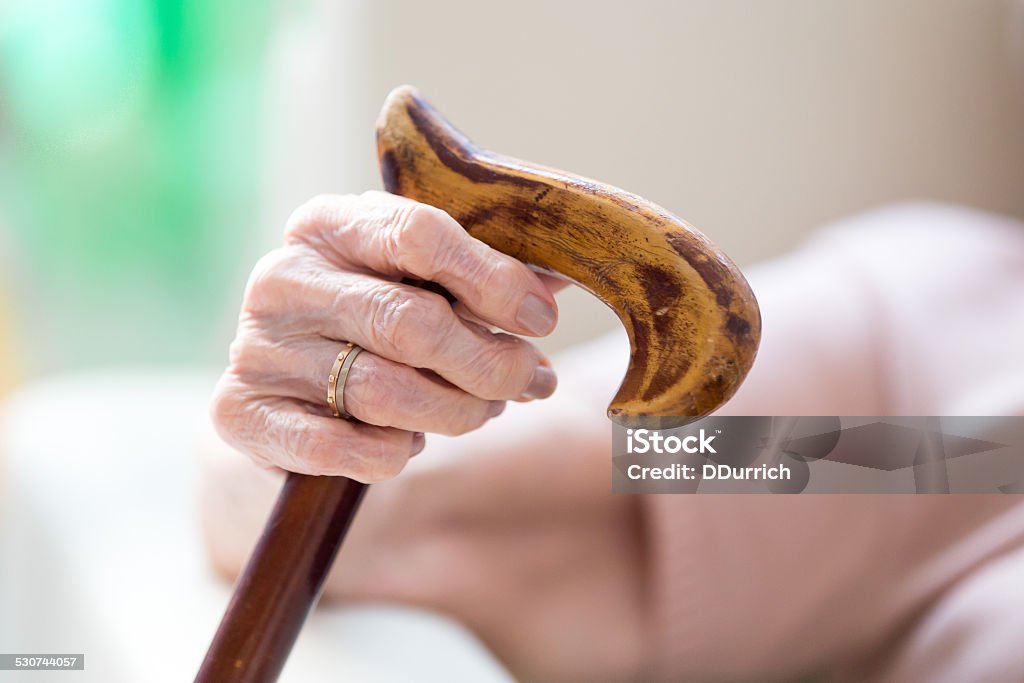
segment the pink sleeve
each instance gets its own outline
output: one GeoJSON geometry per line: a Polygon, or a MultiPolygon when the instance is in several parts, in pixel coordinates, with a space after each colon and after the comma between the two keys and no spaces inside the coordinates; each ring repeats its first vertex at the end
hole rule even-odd
{"type": "MultiPolygon", "coordinates": [[[[852,680],[890,680],[898,669],[910,681],[928,659],[929,644],[943,640],[914,641],[915,629],[950,591],[1024,546],[1024,506],[1013,496],[703,496],[665,495],[645,499],[651,542],[649,596],[657,619],[653,636],[659,675],[673,680],[763,679],[812,672],[860,671],[852,680]],[[916,642],[917,660],[901,658],[901,646],[916,642]]],[[[1024,401],[1024,225],[960,209],[917,204],[886,210],[830,228],[795,254],[751,271],[751,282],[762,306],[764,333],[758,360],[748,379],[723,413],[765,415],[1021,414],[1024,401]]],[[[1018,648],[988,662],[997,667],[1024,666],[1018,648]]],[[[959,637],[985,640],[982,630],[959,637]]],[[[979,624],[1010,623],[994,618],[977,620],[979,624]]]]}

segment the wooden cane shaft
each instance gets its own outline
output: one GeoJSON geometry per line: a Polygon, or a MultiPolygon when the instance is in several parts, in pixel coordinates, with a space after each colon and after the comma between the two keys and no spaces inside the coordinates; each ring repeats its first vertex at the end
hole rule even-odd
{"type": "Polygon", "coordinates": [[[367,485],[342,477],[319,477],[290,473],[287,478],[261,536],[234,590],[234,594],[196,678],[196,683],[272,683],[276,681],[306,618],[318,599],[331,566],[366,490],[367,485]]]}

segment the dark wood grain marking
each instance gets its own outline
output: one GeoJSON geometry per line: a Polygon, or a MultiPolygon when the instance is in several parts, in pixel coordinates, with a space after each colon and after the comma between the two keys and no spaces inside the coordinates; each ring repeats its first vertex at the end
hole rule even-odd
{"type": "Polygon", "coordinates": [[[643,316],[629,310],[627,313],[633,338],[633,353],[630,358],[629,369],[620,388],[620,393],[632,396],[640,393],[643,374],[643,369],[647,367],[650,339],[650,332],[643,316]]]}
{"type": "Polygon", "coordinates": [[[652,317],[652,323],[659,335],[667,334],[674,328],[674,317],[678,310],[679,299],[682,293],[682,286],[679,278],[657,266],[649,264],[639,264],[637,267],[638,277],[644,289],[645,295],[649,304],[652,317]]]}
{"type": "Polygon", "coordinates": [[[479,151],[462,136],[456,137],[454,130],[433,106],[418,98],[405,107],[407,113],[417,130],[421,134],[441,163],[454,172],[473,182],[488,184],[495,183],[508,183],[519,186],[539,189],[546,186],[542,183],[499,171],[489,165],[481,163],[479,151]],[[446,142],[450,143],[455,149],[449,147],[446,142]]]}
{"type": "Polygon", "coordinates": [[[646,401],[651,401],[664,395],[678,385],[683,377],[689,370],[692,364],[693,351],[688,349],[685,353],[678,353],[662,364],[652,378],[641,398],[646,401]]]}
{"type": "Polygon", "coordinates": [[[736,337],[749,337],[752,329],[751,323],[744,318],[734,313],[730,312],[727,317],[725,325],[726,330],[736,337]]]}
{"type": "Polygon", "coordinates": [[[666,235],[666,239],[675,251],[686,260],[689,265],[694,268],[715,295],[717,304],[724,308],[730,306],[732,301],[734,276],[720,261],[710,258],[701,248],[701,244],[691,236],[675,232],[671,232],[666,235]]]}
{"type": "Polygon", "coordinates": [[[380,169],[383,183],[386,190],[391,193],[398,193],[401,186],[401,171],[393,150],[386,150],[380,157],[380,169]]]}
{"type": "Polygon", "coordinates": [[[472,209],[467,213],[454,216],[459,223],[467,230],[487,222],[493,218],[500,208],[492,205],[484,205],[472,209]]]}

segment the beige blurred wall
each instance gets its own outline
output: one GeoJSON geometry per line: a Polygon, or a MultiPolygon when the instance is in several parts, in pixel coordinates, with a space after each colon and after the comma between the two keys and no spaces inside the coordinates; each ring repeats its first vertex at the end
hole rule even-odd
{"type": "MultiPolygon", "coordinates": [[[[295,204],[317,192],[351,192],[378,185],[372,135],[374,117],[389,88],[400,83],[414,83],[462,129],[484,147],[607,181],[652,199],[699,227],[743,265],[783,253],[816,227],[846,214],[906,198],[934,198],[1024,216],[1024,75],[1009,46],[1024,33],[1022,14],[1011,22],[1011,0],[683,0],[676,2],[475,2],[467,0],[399,1],[364,0],[348,2],[314,2],[301,9],[283,9],[268,82],[267,243],[295,204]]],[[[584,294],[562,297],[562,322],[550,349],[614,326],[614,317],[584,294]]]]}

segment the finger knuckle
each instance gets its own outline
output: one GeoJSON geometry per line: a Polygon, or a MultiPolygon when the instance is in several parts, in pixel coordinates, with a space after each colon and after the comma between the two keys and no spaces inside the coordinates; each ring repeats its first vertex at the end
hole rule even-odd
{"type": "Polygon", "coordinates": [[[261,410],[260,403],[252,394],[248,386],[229,371],[219,379],[208,407],[208,413],[217,434],[225,443],[247,456],[258,465],[265,468],[277,466],[277,450],[276,438],[267,438],[268,429],[266,418],[266,412],[261,410]]]}
{"type": "Polygon", "coordinates": [[[478,427],[476,412],[459,398],[442,393],[407,388],[403,397],[409,407],[409,414],[414,415],[422,430],[450,436],[460,436],[478,427]]]}
{"type": "Polygon", "coordinates": [[[449,413],[449,419],[447,423],[447,428],[440,433],[450,436],[460,436],[473,431],[481,427],[487,421],[487,417],[483,408],[480,409],[464,410],[454,414],[449,413]]]}
{"type": "Polygon", "coordinates": [[[409,339],[416,335],[419,322],[412,297],[397,288],[387,288],[379,291],[371,297],[369,318],[370,332],[376,343],[379,352],[392,356],[400,354],[409,339]]]}
{"type": "Polygon", "coordinates": [[[326,472],[339,473],[365,483],[369,484],[382,482],[393,478],[401,472],[410,456],[409,449],[402,449],[391,437],[381,434],[377,428],[364,428],[365,431],[352,433],[344,444],[344,451],[348,455],[342,455],[343,451],[336,444],[317,439],[310,440],[304,452],[305,466],[318,472],[326,472]]]}
{"type": "Polygon", "coordinates": [[[251,379],[250,375],[251,369],[258,366],[257,353],[248,336],[243,334],[235,338],[231,343],[229,347],[229,370],[241,379],[251,379]]]}
{"type": "Polygon", "coordinates": [[[240,331],[229,347],[229,369],[240,381],[248,383],[256,383],[263,374],[267,371],[270,358],[268,344],[251,331],[240,331]]]}
{"type": "Polygon", "coordinates": [[[258,462],[264,461],[262,445],[263,440],[252,436],[262,431],[253,422],[253,416],[250,407],[250,398],[246,395],[245,384],[229,373],[225,373],[215,389],[208,408],[211,421],[218,435],[228,444],[246,453],[258,462]]]}
{"type": "Polygon", "coordinates": [[[513,260],[504,258],[496,254],[492,254],[492,258],[471,258],[467,256],[461,257],[467,262],[464,266],[467,279],[474,283],[478,292],[485,293],[492,305],[498,310],[514,310],[511,305],[529,285],[523,283],[523,271],[526,267],[513,260]]]}
{"type": "Polygon", "coordinates": [[[447,269],[461,279],[471,284],[475,290],[482,292],[504,292],[513,285],[514,262],[509,261],[485,245],[474,240],[472,244],[463,249],[454,249],[447,256],[447,269]]]}
{"type": "Polygon", "coordinates": [[[399,452],[382,441],[377,441],[378,447],[375,452],[364,460],[364,470],[363,475],[368,483],[378,483],[392,479],[400,474],[408,461],[410,454],[399,452]]]}
{"type": "Polygon", "coordinates": [[[376,424],[389,425],[394,412],[395,392],[395,384],[393,375],[379,364],[361,363],[357,361],[352,368],[345,385],[345,406],[347,411],[360,419],[376,424]]]}
{"type": "Polygon", "coordinates": [[[287,468],[296,471],[312,474],[320,474],[330,472],[336,467],[341,449],[336,441],[316,431],[305,431],[294,435],[294,440],[286,449],[291,461],[287,468]]]}
{"type": "Polygon", "coordinates": [[[442,256],[450,250],[452,238],[452,219],[445,211],[425,204],[416,204],[402,210],[390,231],[387,246],[391,253],[393,262],[400,268],[408,272],[413,272],[428,279],[436,277],[443,267],[442,256]]]}
{"type": "Polygon", "coordinates": [[[285,223],[284,236],[288,239],[301,239],[309,235],[322,231],[324,225],[330,223],[331,216],[337,212],[339,203],[343,196],[328,194],[318,194],[303,203],[291,213],[285,223]]]}
{"type": "Polygon", "coordinates": [[[288,274],[294,269],[301,255],[293,248],[280,248],[267,253],[258,260],[250,274],[245,290],[242,307],[242,315],[257,318],[263,318],[274,314],[280,307],[282,299],[286,298],[292,282],[288,274]]]}
{"type": "Polygon", "coordinates": [[[377,342],[379,353],[410,363],[419,363],[436,353],[435,335],[430,334],[437,322],[451,316],[450,308],[440,297],[418,296],[397,287],[389,287],[380,289],[371,299],[369,317],[371,334],[377,342]]]}
{"type": "Polygon", "coordinates": [[[477,395],[481,398],[493,400],[516,398],[526,389],[532,375],[532,370],[536,363],[525,350],[520,342],[512,337],[504,341],[496,339],[482,348],[472,361],[472,371],[479,377],[480,385],[477,395]]]}
{"type": "Polygon", "coordinates": [[[226,385],[222,380],[215,390],[210,402],[209,409],[210,418],[222,438],[234,435],[235,428],[241,413],[241,406],[235,394],[226,385]]]}

